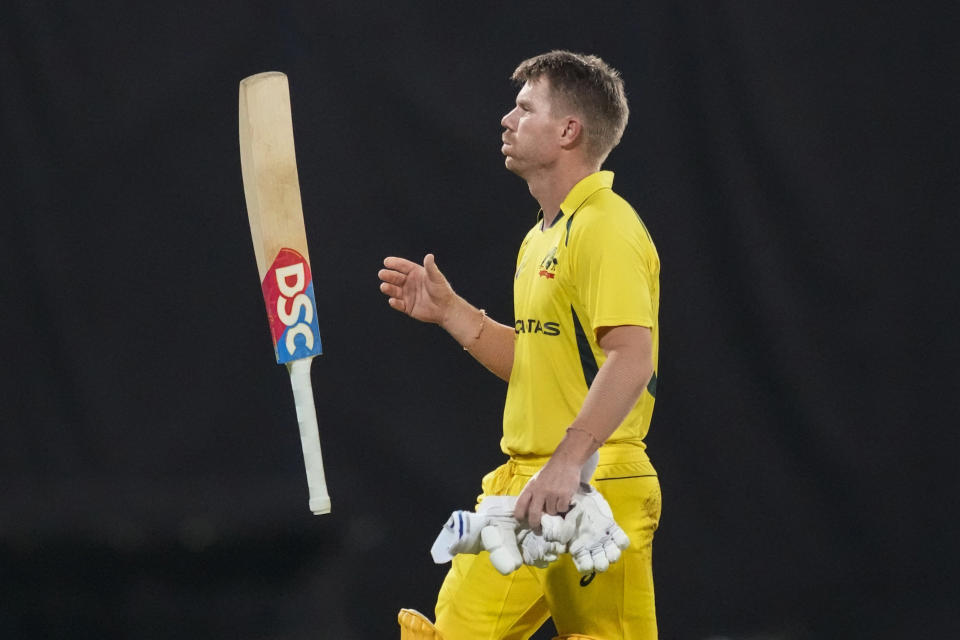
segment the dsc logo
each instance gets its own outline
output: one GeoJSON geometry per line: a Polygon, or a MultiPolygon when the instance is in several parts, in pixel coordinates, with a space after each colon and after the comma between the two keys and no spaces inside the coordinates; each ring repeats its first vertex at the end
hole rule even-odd
{"type": "Polygon", "coordinates": [[[302,255],[292,249],[284,248],[278,254],[262,283],[262,288],[278,363],[321,354],[322,350],[316,314],[316,305],[312,277],[308,263],[302,255]]]}
{"type": "Polygon", "coordinates": [[[293,265],[278,268],[275,273],[276,280],[280,295],[277,299],[276,306],[277,316],[286,327],[285,345],[288,351],[292,353],[296,348],[296,336],[303,336],[305,345],[308,350],[313,349],[314,339],[314,334],[310,326],[313,320],[314,312],[314,303],[304,292],[307,284],[305,263],[301,262],[293,265]]]}

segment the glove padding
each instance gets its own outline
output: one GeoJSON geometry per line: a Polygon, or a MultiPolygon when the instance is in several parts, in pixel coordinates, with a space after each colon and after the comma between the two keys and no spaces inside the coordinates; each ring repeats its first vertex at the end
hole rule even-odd
{"type": "Polygon", "coordinates": [[[488,496],[480,504],[476,512],[461,510],[453,512],[431,548],[431,555],[437,564],[448,562],[458,553],[476,554],[483,550],[489,551],[491,563],[501,574],[507,575],[523,565],[523,556],[518,545],[517,532],[519,525],[512,515],[516,500],[514,496],[488,496]]]}
{"type": "Polygon", "coordinates": [[[539,535],[528,529],[520,529],[518,536],[524,564],[541,568],[545,568],[552,562],[558,559],[559,555],[566,552],[566,545],[557,541],[548,541],[543,535],[539,535]]]}
{"type": "Polygon", "coordinates": [[[629,547],[630,539],[615,521],[609,505],[600,493],[590,485],[582,484],[574,496],[571,509],[563,516],[544,515],[541,520],[542,533],[545,540],[565,546],[579,572],[585,574],[595,571],[606,572],[611,564],[619,560],[622,551],[629,547]]]}
{"type": "MultiPolygon", "coordinates": [[[[480,504],[476,512],[461,510],[453,512],[431,548],[431,555],[437,564],[448,562],[458,553],[476,554],[483,550],[489,551],[491,564],[503,575],[508,575],[524,564],[544,568],[566,551],[566,545],[555,541],[550,541],[528,529],[521,529],[513,514],[517,496],[487,496],[480,504]]],[[[569,530],[572,538],[572,524],[569,530]]]]}
{"type": "MultiPolygon", "coordinates": [[[[602,496],[586,484],[596,469],[599,455],[595,452],[585,463],[581,472],[581,490],[574,497],[571,509],[565,517],[546,515],[541,518],[542,534],[537,534],[526,528],[521,528],[520,523],[512,516],[518,496],[486,496],[475,512],[459,510],[452,513],[431,548],[431,554],[436,564],[448,562],[458,553],[476,554],[483,550],[489,551],[491,563],[502,575],[508,575],[524,564],[544,569],[569,549],[567,543],[576,542],[593,530],[587,525],[582,535],[580,522],[601,522],[598,517],[583,517],[586,511],[582,508],[573,516],[577,501],[582,496],[588,496],[592,491],[606,510],[607,518],[626,541],[624,549],[630,542],[613,520],[611,511],[602,496]]],[[[612,558],[613,550],[608,555],[608,562],[601,571],[605,571],[609,564],[619,558],[619,550],[615,545],[616,556],[612,558]]],[[[586,574],[594,568],[583,570],[574,555],[575,565],[586,574]]],[[[588,545],[583,548],[593,549],[588,545]]]]}

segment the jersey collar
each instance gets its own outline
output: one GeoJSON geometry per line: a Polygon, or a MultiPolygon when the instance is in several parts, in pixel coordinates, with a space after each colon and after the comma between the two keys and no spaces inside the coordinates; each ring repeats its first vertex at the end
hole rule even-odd
{"type": "Polygon", "coordinates": [[[567,215],[572,215],[586,200],[590,196],[597,191],[606,188],[612,188],[614,173],[611,171],[599,171],[584,178],[575,185],[567,195],[560,206],[561,211],[567,215]]]}

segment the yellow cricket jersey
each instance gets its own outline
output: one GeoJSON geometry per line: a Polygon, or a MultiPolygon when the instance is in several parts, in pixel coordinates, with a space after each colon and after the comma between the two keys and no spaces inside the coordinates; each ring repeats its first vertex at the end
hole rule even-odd
{"type": "Polygon", "coordinates": [[[505,405],[502,450],[510,456],[546,456],[552,454],[582,406],[588,390],[605,357],[596,340],[596,329],[607,326],[634,325],[652,328],[654,376],[630,413],[606,442],[643,445],[642,440],[649,428],[655,399],[658,356],[659,258],[651,237],[634,209],[612,190],[613,172],[603,171],[588,176],[575,185],[561,205],[561,211],[550,227],[542,230],[540,222],[526,234],[519,251],[514,284],[515,329],[517,333],[513,365],[505,405]]]}

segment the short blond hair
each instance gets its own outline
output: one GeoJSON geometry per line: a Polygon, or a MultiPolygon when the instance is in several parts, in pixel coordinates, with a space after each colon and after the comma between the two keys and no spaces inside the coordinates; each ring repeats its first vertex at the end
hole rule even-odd
{"type": "Polygon", "coordinates": [[[561,49],[523,60],[512,74],[511,80],[519,86],[528,81],[544,78],[549,80],[553,95],[562,101],[564,107],[571,108],[583,119],[585,141],[589,155],[602,163],[621,139],[627,123],[629,111],[622,79],[619,72],[597,56],[573,53],[561,49]]]}

